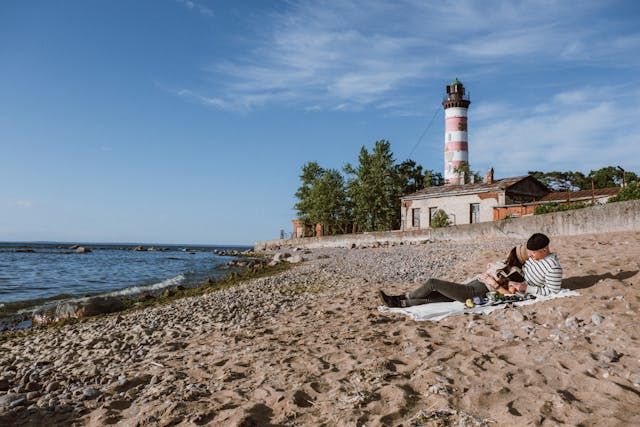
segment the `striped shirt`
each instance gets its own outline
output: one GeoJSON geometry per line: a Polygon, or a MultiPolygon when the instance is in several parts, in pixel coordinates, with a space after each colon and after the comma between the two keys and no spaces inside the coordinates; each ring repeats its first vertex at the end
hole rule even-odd
{"type": "Polygon", "coordinates": [[[561,289],[561,284],[563,271],[559,261],[555,253],[552,253],[542,259],[537,261],[531,258],[527,259],[523,267],[524,276],[527,284],[526,293],[543,296],[558,293],[561,289]]]}

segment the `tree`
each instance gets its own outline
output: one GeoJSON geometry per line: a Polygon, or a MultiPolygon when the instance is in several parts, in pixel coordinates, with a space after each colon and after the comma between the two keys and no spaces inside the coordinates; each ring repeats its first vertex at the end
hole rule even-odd
{"type": "Polygon", "coordinates": [[[442,209],[438,209],[435,213],[431,221],[431,227],[434,228],[446,227],[450,225],[451,225],[451,221],[449,219],[448,215],[442,209]]]}
{"type": "Polygon", "coordinates": [[[609,203],[623,201],[640,199],[640,185],[636,182],[632,182],[626,186],[627,187],[622,188],[618,194],[608,200],[609,203]]]}
{"type": "Polygon", "coordinates": [[[424,179],[425,187],[434,186],[440,186],[444,185],[444,178],[442,174],[443,173],[432,171],[434,170],[426,170],[424,174],[424,179]]]}
{"type": "Polygon", "coordinates": [[[396,166],[396,171],[402,195],[410,194],[422,189],[427,186],[430,186],[430,182],[425,182],[425,174],[422,173],[422,166],[417,164],[414,160],[408,159],[396,166]]]}
{"type": "Polygon", "coordinates": [[[619,186],[623,183],[623,175],[625,183],[633,182],[638,180],[638,176],[632,172],[624,172],[613,166],[608,166],[594,171],[593,169],[588,175],[589,181],[588,186],[583,189],[591,189],[591,179],[593,181],[595,188],[605,188],[619,186]]]}
{"type": "Polygon", "coordinates": [[[595,170],[591,170],[587,176],[579,171],[568,171],[564,172],[558,171],[545,172],[537,171],[529,171],[529,174],[543,183],[555,191],[569,191],[588,190],[592,188],[592,181],[595,188],[605,188],[619,186],[623,180],[623,174],[625,183],[632,182],[638,180],[638,176],[633,172],[624,172],[613,166],[608,166],[595,170]]]}
{"type": "Polygon", "coordinates": [[[385,140],[380,140],[375,142],[373,149],[371,153],[363,146],[360,151],[358,167],[354,167],[349,164],[345,165],[344,169],[347,174],[351,176],[347,185],[347,191],[353,207],[353,220],[360,231],[382,231],[400,228],[400,210],[399,201],[402,191],[399,184],[398,172],[395,165],[389,142],[385,140]]]}
{"type": "Polygon", "coordinates": [[[294,207],[295,208],[300,219],[304,221],[312,221],[311,218],[313,209],[312,189],[316,182],[324,173],[324,169],[316,162],[309,162],[303,165],[300,177],[301,181],[301,185],[296,192],[295,196],[298,200],[294,207]]]}
{"type": "Polygon", "coordinates": [[[475,171],[471,171],[469,164],[466,161],[459,166],[454,169],[454,172],[458,174],[464,174],[464,183],[467,184],[472,182],[472,176],[474,182],[482,182],[482,176],[479,172],[475,171]]]}
{"type": "Polygon", "coordinates": [[[330,234],[345,233],[348,220],[348,207],[344,179],[338,170],[332,169],[324,171],[320,178],[316,180],[311,189],[311,193],[312,206],[310,218],[314,223],[322,224],[325,234],[330,234]]]}

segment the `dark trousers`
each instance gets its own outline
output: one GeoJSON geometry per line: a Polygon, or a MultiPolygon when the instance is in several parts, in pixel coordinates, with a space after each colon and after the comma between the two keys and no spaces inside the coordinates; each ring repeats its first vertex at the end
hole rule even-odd
{"type": "Polygon", "coordinates": [[[477,279],[467,284],[462,284],[431,278],[421,286],[407,293],[405,303],[406,306],[412,306],[435,302],[456,301],[463,302],[476,296],[485,296],[488,291],[487,286],[477,279]]]}

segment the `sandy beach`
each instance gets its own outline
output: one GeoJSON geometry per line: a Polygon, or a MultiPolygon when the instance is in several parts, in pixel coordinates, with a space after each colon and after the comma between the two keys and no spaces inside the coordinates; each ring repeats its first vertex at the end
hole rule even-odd
{"type": "Polygon", "coordinates": [[[0,342],[0,425],[182,425],[297,426],[455,425],[470,426],[579,425],[583,426],[640,425],[640,334],[637,327],[640,302],[640,232],[629,232],[552,238],[552,247],[564,266],[564,286],[578,291],[581,295],[515,308],[506,308],[487,315],[456,315],[437,322],[414,322],[404,316],[378,312],[377,289],[402,292],[431,277],[462,281],[481,271],[488,262],[503,258],[509,248],[521,241],[505,240],[458,243],[435,243],[359,249],[299,250],[305,261],[276,276],[251,280],[232,288],[139,311],[111,315],[57,327],[37,329],[0,342]]]}

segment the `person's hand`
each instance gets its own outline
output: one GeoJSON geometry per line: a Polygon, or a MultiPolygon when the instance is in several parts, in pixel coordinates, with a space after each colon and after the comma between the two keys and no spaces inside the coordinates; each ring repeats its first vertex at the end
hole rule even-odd
{"type": "Polygon", "coordinates": [[[479,276],[479,280],[486,285],[487,285],[495,289],[499,288],[500,285],[498,283],[491,275],[487,273],[484,273],[479,276]]]}
{"type": "Polygon", "coordinates": [[[513,289],[517,292],[521,293],[525,293],[526,292],[527,286],[526,282],[514,282],[510,281],[508,285],[509,289],[513,289]]]}

